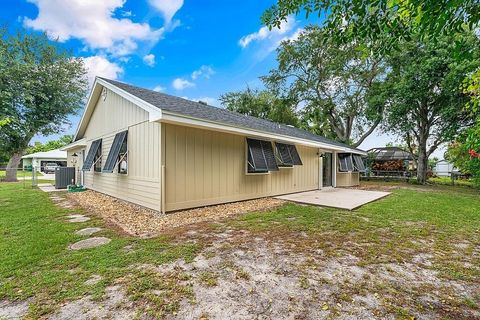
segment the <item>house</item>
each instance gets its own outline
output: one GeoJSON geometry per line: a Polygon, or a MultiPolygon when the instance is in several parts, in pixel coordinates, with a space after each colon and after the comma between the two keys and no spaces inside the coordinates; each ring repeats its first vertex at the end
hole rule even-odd
{"type": "Polygon", "coordinates": [[[297,128],[241,114],[111,80],[97,77],[94,84],[72,143],[64,148],[68,153],[68,164],[73,163],[78,172],[76,180],[88,188],[143,206],[163,212],[318,189],[328,187],[359,185],[359,171],[364,169],[360,158],[365,152],[297,128]]]}
{"type": "Polygon", "coordinates": [[[452,173],[456,174],[460,173],[458,169],[451,163],[446,160],[441,160],[436,163],[436,164],[433,170],[433,172],[436,176],[445,177],[450,177],[452,173]]]}
{"type": "Polygon", "coordinates": [[[49,151],[33,153],[32,154],[24,155],[22,158],[22,167],[25,169],[35,168],[38,171],[43,171],[43,167],[48,163],[55,163],[60,166],[67,166],[67,152],[59,149],[49,151]]]}

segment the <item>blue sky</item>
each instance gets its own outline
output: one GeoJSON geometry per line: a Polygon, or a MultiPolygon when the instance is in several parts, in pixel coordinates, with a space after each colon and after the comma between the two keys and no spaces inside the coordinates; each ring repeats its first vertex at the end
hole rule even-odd
{"type": "MultiPolygon", "coordinates": [[[[309,23],[318,23],[320,19],[305,20],[304,16],[291,17],[278,29],[269,30],[261,24],[260,17],[264,10],[276,2],[268,0],[221,1],[205,0],[200,1],[178,0],[23,0],[14,1],[8,0],[3,3],[0,13],[0,24],[7,24],[11,31],[22,26],[33,32],[46,32],[57,39],[77,57],[83,57],[91,81],[97,75],[191,99],[204,101],[219,107],[218,97],[225,92],[244,89],[247,85],[254,88],[262,85],[258,78],[276,66],[275,50],[281,40],[294,38],[309,23]]],[[[361,145],[365,149],[375,146],[380,146],[395,139],[387,135],[375,133],[361,145]]],[[[65,133],[74,133],[80,116],[71,117],[72,125],[65,133]]],[[[46,137],[34,137],[36,141],[48,141],[56,136],[46,137]]]]}

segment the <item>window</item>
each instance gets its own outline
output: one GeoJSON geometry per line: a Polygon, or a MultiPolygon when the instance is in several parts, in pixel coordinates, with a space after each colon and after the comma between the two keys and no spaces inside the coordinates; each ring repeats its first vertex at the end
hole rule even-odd
{"type": "Polygon", "coordinates": [[[352,158],[350,153],[339,153],[338,155],[339,171],[342,172],[346,172],[353,171],[353,165],[352,158]]]}
{"type": "Polygon", "coordinates": [[[94,158],[94,171],[97,172],[101,172],[102,162],[102,141],[101,139],[94,158]]]}
{"type": "Polygon", "coordinates": [[[127,135],[124,140],[120,149],[119,155],[118,158],[118,173],[123,174],[127,174],[128,172],[128,140],[128,135],[127,135]]]}
{"type": "Polygon", "coordinates": [[[82,167],[82,171],[89,171],[94,163],[97,163],[97,161],[100,156],[101,158],[101,147],[102,139],[99,139],[92,142],[86,158],[84,162],[82,167]]]}
{"type": "Polygon", "coordinates": [[[362,159],[360,155],[354,154],[352,155],[353,159],[354,166],[356,171],[363,172],[365,171],[365,166],[362,159]]]}
{"type": "Polygon", "coordinates": [[[285,144],[276,142],[275,145],[276,145],[277,155],[277,159],[279,163],[279,166],[284,167],[291,167],[294,165],[302,165],[302,162],[298,153],[295,145],[285,144]]]}
{"type": "Polygon", "coordinates": [[[127,162],[127,152],[128,154],[127,141],[128,131],[123,131],[116,134],[113,141],[102,172],[112,173],[116,165],[118,165],[118,173],[126,174],[128,169],[127,162]]]}
{"type": "Polygon", "coordinates": [[[274,171],[278,170],[278,167],[276,161],[271,141],[266,141],[247,138],[247,173],[266,173],[269,171],[274,171]]]}

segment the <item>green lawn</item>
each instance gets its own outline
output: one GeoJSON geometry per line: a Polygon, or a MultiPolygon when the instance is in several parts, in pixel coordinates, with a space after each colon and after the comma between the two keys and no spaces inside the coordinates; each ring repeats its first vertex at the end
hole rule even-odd
{"type": "MultiPolygon", "coordinates": [[[[427,180],[431,183],[442,185],[452,185],[452,181],[450,177],[432,177],[427,180]]],[[[454,185],[458,186],[475,187],[475,186],[472,180],[469,180],[458,179],[454,180],[454,185]]]]}
{"type": "MultiPolygon", "coordinates": [[[[79,225],[65,222],[65,217],[71,210],[59,208],[53,204],[46,193],[36,189],[24,188],[22,183],[0,183],[0,206],[2,210],[0,217],[0,299],[24,299],[34,296],[36,301],[31,305],[31,316],[35,318],[45,313],[51,312],[53,307],[62,301],[78,298],[88,294],[98,297],[103,293],[104,288],[125,275],[134,276],[138,272],[132,267],[142,263],[162,264],[181,257],[187,260],[192,259],[198,248],[192,244],[181,244],[173,245],[164,237],[148,240],[143,240],[122,236],[107,228],[98,235],[110,237],[112,241],[109,245],[91,250],[77,251],[67,250],[68,245],[84,238],[74,235],[74,231],[86,226],[104,226],[101,220],[93,220],[79,225]],[[87,286],[84,282],[94,274],[102,276],[103,280],[93,286],[87,286]],[[136,249],[131,252],[123,249],[128,244],[136,249]]],[[[148,281],[148,275],[142,279],[148,281]]]]}
{"type": "MultiPolygon", "coordinates": [[[[106,287],[119,281],[127,285],[127,292],[132,300],[155,305],[148,310],[155,316],[162,316],[177,309],[182,298],[193,299],[191,288],[180,285],[184,279],[181,273],[170,279],[160,278],[158,274],[134,267],[143,264],[159,265],[182,258],[189,262],[201,251],[204,245],[201,241],[195,243],[176,241],[173,235],[144,240],[121,235],[105,226],[103,220],[95,219],[80,225],[65,222],[65,215],[79,210],[62,209],[52,203],[47,194],[35,189],[26,188],[20,183],[0,183],[0,299],[21,300],[32,298],[29,316],[35,318],[52,312],[60,303],[90,295],[100,299],[106,287]],[[68,245],[82,239],[73,232],[85,226],[100,226],[106,229],[98,235],[110,237],[113,241],[106,246],[82,251],[67,251],[68,245]],[[91,287],[84,282],[94,274],[102,277],[101,281],[91,287]],[[154,297],[147,292],[154,287],[162,287],[164,296],[154,297]],[[124,250],[126,246],[131,246],[134,250],[124,250]]],[[[268,237],[275,243],[282,241],[295,244],[296,250],[322,249],[327,255],[335,256],[351,254],[360,258],[359,266],[365,266],[391,262],[400,263],[410,260],[420,252],[434,252],[434,267],[446,280],[457,280],[480,285],[480,256],[472,253],[480,246],[480,197],[477,189],[442,186],[425,187],[407,186],[393,191],[393,195],[351,212],[334,209],[326,209],[288,204],[273,211],[249,214],[230,220],[226,224],[206,226],[205,232],[216,231],[220,228],[232,228],[236,230],[246,230],[268,237]],[[297,236],[300,231],[310,235],[308,239],[297,236]],[[458,243],[467,243],[459,254],[458,243]]],[[[417,292],[404,291],[396,287],[398,298],[387,301],[392,307],[394,315],[403,315],[403,308],[410,302],[404,302],[401,297],[414,297],[431,288],[423,288],[417,292]]],[[[479,310],[478,301],[454,301],[457,306],[479,310]]],[[[214,286],[217,282],[204,275],[204,282],[214,286]]],[[[391,289],[378,286],[378,292],[392,293],[391,289]]],[[[386,185],[399,186],[403,184],[393,183],[386,185]]]]}
{"type": "MultiPolygon", "coordinates": [[[[18,170],[17,173],[17,177],[19,178],[26,177],[30,177],[32,176],[32,172],[30,171],[26,171],[18,170]]],[[[4,170],[0,170],[0,179],[6,176],[6,171],[4,170]]],[[[39,172],[37,172],[37,176],[43,176],[43,173],[39,172]]]]}

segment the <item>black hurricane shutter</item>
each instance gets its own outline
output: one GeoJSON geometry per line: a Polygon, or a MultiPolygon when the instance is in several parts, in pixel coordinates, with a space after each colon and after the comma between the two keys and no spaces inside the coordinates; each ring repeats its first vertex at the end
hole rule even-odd
{"type": "Polygon", "coordinates": [[[94,162],[95,156],[97,152],[100,145],[101,145],[102,139],[98,139],[98,140],[93,141],[91,145],[88,153],[84,163],[83,162],[82,171],[89,171],[91,168],[94,162]]]}
{"type": "Polygon", "coordinates": [[[260,140],[252,139],[247,138],[248,154],[248,172],[257,173],[261,173],[268,172],[268,168],[265,157],[263,153],[262,144],[260,140]]]}
{"type": "Polygon", "coordinates": [[[338,154],[339,164],[339,171],[344,172],[353,171],[353,164],[351,154],[347,153],[340,153],[338,154]]]}
{"type": "Polygon", "coordinates": [[[277,153],[280,161],[282,163],[278,164],[281,166],[285,166],[289,167],[293,166],[293,161],[287,144],[279,143],[275,143],[277,149],[277,153]]]}
{"type": "Polygon", "coordinates": [[[118,158],[121,147],[127,136],[128,132],[129,131],[123,131],[116,134],[108,155],[105,165],[102,171],[108,173],[112,173],[118,158]]]}
{"type": "Polygon", "coordinates": [[[353,155],[353,159],[355,167],[359,172],[361,172],[365,171],[365,167],[362,159],[360,155],[354,154],[353,155]]]}
{"type": "Polygon", "coordinates": [[[289,149],[292,160],[294,165],[303,165],[303,164],[300,157],[298,153],[295,145],[288,145],[288,149],[289,149]]]}
{"type": "Polygon", "coordinates": [[[265,158],[268,170],[271,171],[275,171],[279,170],[277,164],[275,157],[274,151],[272,145],[273,144],[269,141],[263,141],[262,139],[261,143],[265,158]]]}

